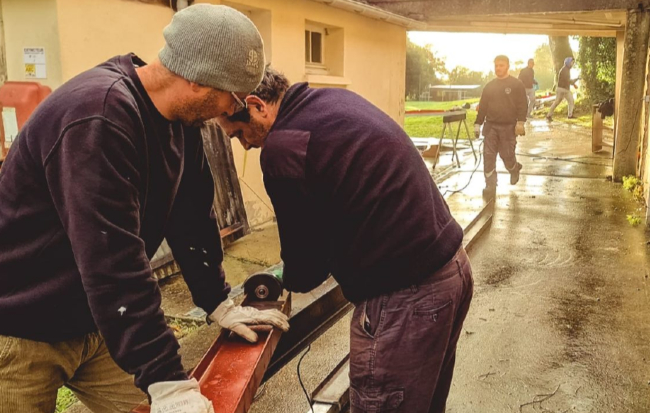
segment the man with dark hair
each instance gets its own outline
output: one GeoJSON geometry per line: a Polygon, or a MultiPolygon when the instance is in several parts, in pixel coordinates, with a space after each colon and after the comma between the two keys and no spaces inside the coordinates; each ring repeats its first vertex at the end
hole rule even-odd
{"type": "Polygon", "coordinates": [[[528,100],[528,105],[527,118],[532,118],[532,110],[534,109],[536,97],[535,94],[535,86],[539,84],[534,77],[534,59],[528,59],[527,67],[521,70],[518,78],[524,85],[526,93],[528,100]]]}
{"type": "Polygon", "coordinates": [[[552,117],[557,106],[566,98],[568,105],[568,119],[573,119],[574,101],[573,95],[570,89],[571,86],[574,86],[578,79],[571,79],[570,71],[575,62],[573,57],[568,57],[564,60],[564,64],[559,73],[556,94],[556,99],[550,108],[546,118],[549,122],[553,121],[552,117]]]}
{"type": "Polygon", "coordinates": [[[474,129],[477,139],[480,134],[481,126],[485,122],[483,129],[484,140],[484,171],[486,186],[483,192],[486,198],[490,198],[495,195],[497,183],[496,162],[497,153],[499,154],[510,174],[510,184],[514,185],[518,182],[522,165],[517,162],[515,153],[517,136],[525,136],[525,124],[528,105],[525,89],[521,81],[509,75],[509,60],[507,56],[499,55],[494,59],[496,79],[489,82],[484,89],[479,104],[479,109],[474,129]]]}
{"type": "Polygon", "coordinates": [[[58,389],[66,385],[93,413],[128,412],[150,395],[152,413],[213,413],[212,402],[201,395],[197,380],[189,380],[178,353],[179,345],[161,310],[161,295],[149,261],[166,237],[196,305],[204,309],[212,320],[253,342],[257,337],[245,324],[271,324],[288,329],[286,317],[278,311],[264,312],[238,306],[228,299],[230,288],[225,279],[219,229],[213,212],[214,184],[205,156],[200,131],[194,128],[219,115],[230,115],[245,108],[242,99],[258,85],[264,72],[262,39],[252,22],[241,13],[229,7],[201,4],[179,11],[164,31],[165,44],[157,58],[148,65],[134,55],[117,56],[71,79],[48,97],[36,110],[18,136],[0,172],[0,404],[0,412],[54,413],[58,389]]]}
{"type": "Polygon", "coordinates": [[[413,413],[444,412],[453,374],[457,342],[471,301],[473,286],[470,263],[462,245],[463,231],[451,214],[420,155],[400,126],[380,110],[358,95],[344,89],[313,89],[303,82],[290,87],[285,77],[268,68],[261,84],[247,99],[248,111],[218,118],[218,122],[232,138],[237,138],[246,149],[262,147],[261,160],[265,186],[276,212],[284,265],[283,285],[290,291],[306,292],[321,284],[330,274],[338,281],[345,296],[356,305],[351,324],[350,360],[351,412],[400,411],[413,413]]]}

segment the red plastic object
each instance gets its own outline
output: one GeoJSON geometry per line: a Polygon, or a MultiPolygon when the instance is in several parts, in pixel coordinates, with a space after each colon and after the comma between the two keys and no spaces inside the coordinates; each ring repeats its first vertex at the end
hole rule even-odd
{"type": "Polygon", "coordinates": [[[5,131],[9,132],[21,129],[36,108],[51,92],[50,88],[37,82],[21,82],[7,81],[0,88],[0,107],[3,111],[2,122],[0,122],[0,161],[4,159],[13,140],[8,140],[5,145],[5,131]],[[5,125],[5,122],[11,122],[12,124],[5,125]]]}
{"type": "MultiPolygon", "coordinates": [[[[258,331],[258,342],[253,344],[249,343],[238,337],[231,337],[230,331],[223,330],[190,375],[198,381],[203,395],[212,401],[215,413],[244,413],[249,410],[256,392],[266,371],[281,335],[282,331],[274,327],[270,331],[258,331]]],[[[288,295],[285,301],[259,301],[249,302],[246,298],[241,305],[249,305],[261,309],[276,308],[288,315],[291,310],[291,295],[288,295]]],[[[150,413],[149,406],[140,405],[131,413],[150,413]]]]}

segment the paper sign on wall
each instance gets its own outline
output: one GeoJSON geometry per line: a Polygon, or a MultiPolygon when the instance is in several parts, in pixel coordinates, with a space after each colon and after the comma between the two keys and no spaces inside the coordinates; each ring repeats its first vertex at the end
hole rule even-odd
{"type": "Polygon", "coordinates": [[[44,48],[24,48],[24,55],[25,77],[27,78],[46,79],[46,64],[45,53],[44,48]]]}
{"type": "Polygon", "coordinates": [[[4,130],[5,135],[4,146],[8,150],[18,134],[18,129],[16,113],[16,109],[12,107],[4,107],[2,110],[2,119],[4,130]]]}

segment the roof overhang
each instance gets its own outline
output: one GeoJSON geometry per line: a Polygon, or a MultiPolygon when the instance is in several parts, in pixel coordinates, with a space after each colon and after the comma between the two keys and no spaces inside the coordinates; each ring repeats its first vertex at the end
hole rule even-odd
{"type": "Polygon", "coordinates": [[[432,18],[428,21],[425,31],[462,32],[535,34],[564,36],[573,35],[604,37],[615,37],[617,32],[625,30],[626,15],[625,11],[608,11],[606,12],[556,13],[516,15],[474,16],[453,16],[432,18]]]}

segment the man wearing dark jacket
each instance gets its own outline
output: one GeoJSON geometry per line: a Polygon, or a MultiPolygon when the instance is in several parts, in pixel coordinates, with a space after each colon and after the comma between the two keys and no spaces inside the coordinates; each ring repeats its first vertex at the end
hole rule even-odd
{"type": "Polygon", "coordinates": [[[522,165],[517,162],[515,153],[517,136],[525,135],[525,124],[528,104],[524,87],[521,81],[509,75],[509,60],[507,56],[500,55],[495,58],[495,73],[497,77],[488,83],[484,89],[479,104],[479,109],[474,127],[475,134],[478,139],[481,126],[485,122],[483,129],[484,140],[484,172],[486,184],[484,195],[489,198],[494,196],[497,184],[496,161],[497,153],[501,157],[507,170],[510,174],[510,184],[514,186],[518,181],[522,165]]]}
{"type": "Polygon", "coordinates": [[[284,263],[284,284],[289,291],[306,292],[321,284],[331,274],[340,285],[345,296],[356,305],[351,324],[350,360],[351,412],[400,411],[414,413],[443,412],[451,383],[458,339],[471,301],[473,285],[470,263],[462,246],[463,231],[454,219],[419,154],[401,127],[380,110],[356,94],[342,89],[311,89],[304,82],[290,87],[285,77],[268,68],[261,85],[247,99],[248,109],[230,117],[220,116],[218,121],[232,138],[238,138],[245,148],[262,148],[261,161],[265,185],[276,213],[284,263]]]}
{"type": "Polygon", "coordinates": [[[228,298],[229,287],[223,274],[220,235],[212,209],[214,184],[204,156],[200,132],[195,127],[221,114],[231,115],[245,107],[241,100],[257,86],[263,74],[263,45],[256,27],[242,14],[226,6],[195,5],[178,12],[164,32],[166,42],[157,59],[148,66],[133,54],[115,57],[65,83],[41,104],[21,131],[0,172],[0,406],[2,412],[54,413],[57,390],[66,385],[94,412],[128,412],[150,393],[153,412],[212,413],[212,403],[201,395],[196,380],[189,380],[177,351],[179,346],[160,309],[161,296],[148,261],[166,237],[197,305],[209,313],[211,319],[254,342],[256,336],[244,323],[268,323],[287,328],[286,319],[277,312],[266,313],[234,305],[228,298]]]}
{"type": "Polygon", "coordinates": [[[538,83],[534,76],[534,59],[529,59],[528,62],[527,67],[521,70],[519,74],[518,79],[523,83],[528,100],[528,105],[527,118],[531,118],[532,114],[532,110],[534,109],[536,97],[535,94],[535,87],[538,83]]]}
{"type": "Polygon", "coordinates": [[[575,87],[575,82],[579,79],[571,79],[570,71],[576,61],[571,57],[567,57],[564,61],[564,65],[561,69],[558,75],[558,82],[556,92],[556,98],[549,111],[546,117],[549,122],[552,121],[552,117],[557,106],[566,98],[568,105],[568,118],[573,119],[574,100],[573,95],[570,89],[572,85],[575,87]]]}

